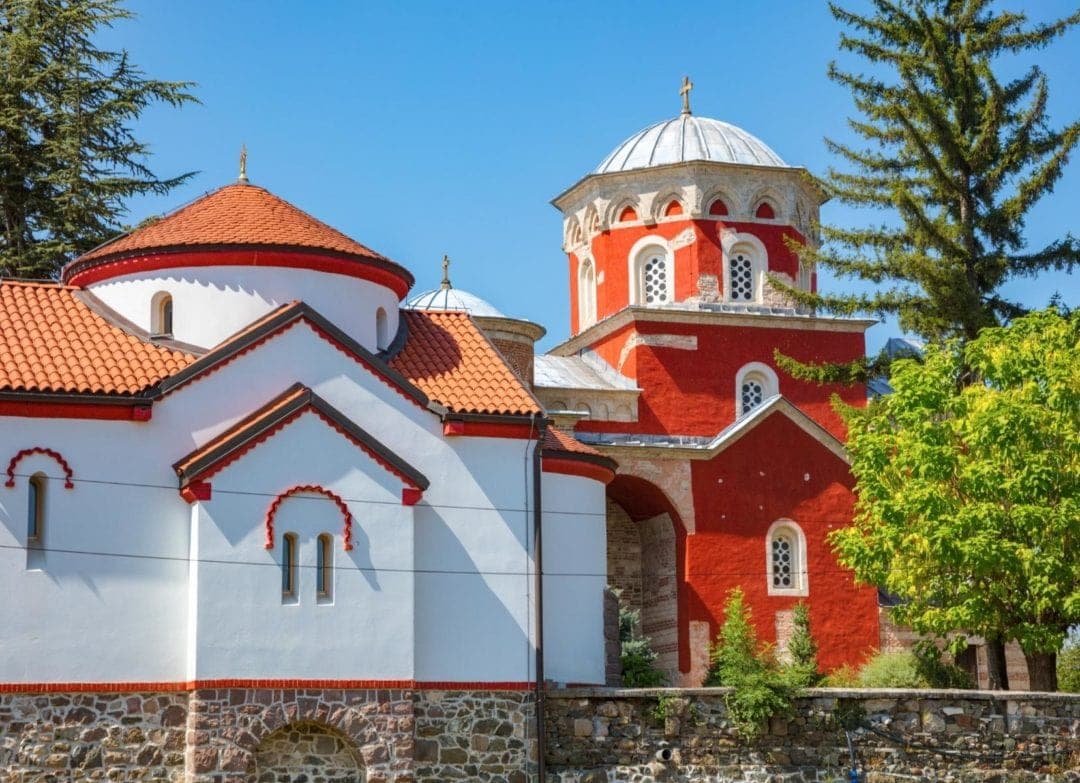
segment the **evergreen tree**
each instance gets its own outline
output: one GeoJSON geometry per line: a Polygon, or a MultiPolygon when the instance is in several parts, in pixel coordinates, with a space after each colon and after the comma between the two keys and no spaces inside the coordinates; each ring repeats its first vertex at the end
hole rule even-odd
{"type": "Polygon", "coordinates": [[[162,180],[147,167],[148,146],[135,137],[132,124],[147,106],[158,101],[177,106],[196,100],[188,91],[191,83],[150,80],[130,62],[126,51],[106,51],[95,46],[95,32],[131,16],[116,0],[0,0],[0,274],[39,278],[52,276],[63,263],[118,233],[126,199],[144,193],[164,193],[191,177],[191,173],[162,180]]]}
{"type": "Polygon", "coordinates": [[[787,647],[791,662],[785,667],[791,684],[801,687],[809,687],[819,684],[822,678],[817,659],[818,647],[811,634],[809,609],[805,602],[800,601],[795,607],[793,613],[793,631],[787,647]]]}
{"type": "Polygon", "coordinates": [[[658,654],[651,648],[651,640],[640,633],[640,613],[636,610],[620,607],[619,618],[620,660],[622,672],[622,683],[624,687],[635,688],[661,687],[667,684],[667,679],[664,673],[655,667],[658,654]]]}
{"type": "MultiPolygon", "coordinates": [[[[804,259],[840,275],[877,284],[875,293],[814,295],[784,287],[799,302],[836,314],[866,313],[898,316],[901,328],[929,340],[972,340],[983,327],[998,325],[1026,312],[1024,306],[1003,296],[999,288],[1011,278],[1074,268],[1080,260],[1080,242],[1069,235],[1035,250],[1027,249],[1023,234],[1025,217],[1041,197],[1051,192],[1080,137],[1080,121],[1053,130],[1047,112],[1048,82],[1037,64],[1015,79],[1002,80],[994,69],[1000,57],[1042,48],[1080,21],[1080,12],[1048,24],[1030,25],[1024,14],[994,9],[991,0],[872,0],[873,12],[862,16],[830,3],[833,16],[850,30],[840,36],[840,50],[856,55],[868,69],[855,71],[831,63],[828,78],[850,90],[859,115],[848,122],[860,141],[851,145],[827,140],[828,147],[846,166],[829,170],[825,185],[834,200],[844,205],[890,212],[891,222],[864,228],[823,226],[821,249],[801,249],[804,259]]],[[[812,366],[777,357],[785,369],[801,377],[829,381],[861,379],[877,368],[865,360],[849,366],[812,366]]]]}

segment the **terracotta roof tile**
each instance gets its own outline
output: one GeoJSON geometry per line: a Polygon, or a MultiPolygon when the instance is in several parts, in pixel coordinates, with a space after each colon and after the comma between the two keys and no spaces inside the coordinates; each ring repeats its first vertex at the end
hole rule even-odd
{"type": "Polygon", "coordinates": [[[600,457],[604,456],[601,452],[594,448],[577,440],[572,434],[549,426],[545,431],[543,447],[545,453],[552,452],[560,452],[600,457]]]}
{"type": "Polygon", "coordinates": [[[189,246],[254,245],[316,249],[382,260],[386,258],[261,187],[248,184],[232,184],[212,192],[170,214],[94,249],[77,259],[75,263],[139,251],[189,246]]]}
{"type": "Polygon", "coordinates": [[[118,328],[80,302],[75,294],[78,289],[53,284],[4,281],[0,286],[0,391],[62,392],[131,395],[144,390],[195,360],[192,355],[147,342],[118,328]]]}
{"type": "Polygon", "coordinates": [[[409,337],[403,350],[391,360],[390,365],[423,391],[428,397],[458,413],[526,415],[543,412],[540,405],[466,313],[450,311],[420,311],[402,310],[401,315],[408,325],[409,337]]]}

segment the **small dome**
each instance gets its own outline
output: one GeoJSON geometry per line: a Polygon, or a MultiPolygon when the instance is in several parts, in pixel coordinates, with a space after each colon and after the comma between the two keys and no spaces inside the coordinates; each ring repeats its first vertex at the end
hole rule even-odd
{"type": "Polygon", "coordinates": [[[603,160],[593,173],[604,174],[695,161],[706,161],[761,166],[790,168],[775,152],[760,140],[738,127],[715,119],[685,114],[678,117],[655,124],[631,136],[603,160]]]}
{"type": "Polygon", "coordinates": [[[406,309],[421,310],[454,311],[464,311],[475,317],[508,318],[504,314],[488,302],[473,294],[460,289],[445,286],[423,292],[409,299],[406,305],[406,309]]]}

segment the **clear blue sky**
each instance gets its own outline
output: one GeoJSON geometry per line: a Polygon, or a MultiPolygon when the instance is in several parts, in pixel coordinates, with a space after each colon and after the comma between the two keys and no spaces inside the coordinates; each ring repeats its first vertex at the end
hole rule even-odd
{"type": "MultiPolygon", "coordinates": [[[[138,17],[101,36],[104,46],[128,48],[134,61],[153,77],[195,81],[202,104],[178,110],[156,106],[143,115],[137,133],[153,147],[152,167],[161,175],[198,170],[191,183],[163,198],[147,198],[131,203],[131,221],[172,208],[234,179],[241,142],[247,144],[251,179],[409,268],[418,279],[413,293],[438,284],[442,253],[451,254],[453,282],[491,301],[509,315],[527,318],[548,327],[544,348],[564,339],[568,331],[568,264],[560,249],[561,217],[548,201],[585,174],[625,137],[654,122],[678,114],[680,78],[692,76],[694,113],[729,121],[760,137],[788,161],[821,174],[830,163],[822,138],[843,138],[851,99],[825,78],[826,63],[837,55],[838,27],[821,1],[676,3],[594,2],[499,3],[253,2],[129,0],[138,17]]],[[[1073,31],[1036,57],[1050,79],[1050,113],[1056,127],[1080,115],[1080,31],[1073,31]]],[[[1030,215],[1027,232],[1032,248],[1080,228],[1080,154],[1055,189],[1030,215]]],[[[1072,305],[1080,305],[1078,278],[1055,274],[1011,284],[1006,291],[1031,306],[1043,305],[1055,289],[1072,305]]],[[[1036,19],[1048,19],[1075,10],[1067,0],[1012,1],[1003,5],[1025,8],[1036,19]]],[[[853,222],[860,217],[826,204],[824,221],[853,222]]],[[[869,332],[871,350],[897,331],[888,323],[869,332]]],[[[834,290],[854,284],[825,278],[822,285],[834,290]]]]}

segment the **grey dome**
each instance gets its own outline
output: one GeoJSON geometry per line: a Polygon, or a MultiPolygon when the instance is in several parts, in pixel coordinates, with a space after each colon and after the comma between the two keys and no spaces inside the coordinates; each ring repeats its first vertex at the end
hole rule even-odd
{"type": "Polygon", "coordinates": [[[506,318],[504,314],[488,302],[475,295],[463,290],[450,287],[442,287],[423,292],[409,299],[406,304],[406,309],[423,310],[464,311],[475,317],[506,318]]]}
{"type": "Polygon", "coordinates": [[[775,152],[760,140],[738,127],[715,119],[684,114],[675,118],[657,123],[633,135],[621,144],[599,164],[593,173],[602,174],[694,161],[708,161],[749,165],[790,168],[775,152]]]}

